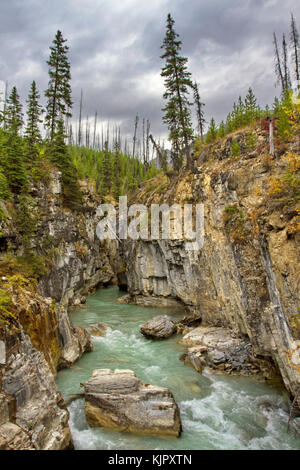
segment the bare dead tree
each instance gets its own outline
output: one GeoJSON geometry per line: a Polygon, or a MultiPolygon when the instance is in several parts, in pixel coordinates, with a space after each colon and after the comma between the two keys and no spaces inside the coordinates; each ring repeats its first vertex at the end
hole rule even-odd
{"type": "Polygon", "coordinates": [[[142,149],[143,161],[145,164],[146,154],[145,156],[146,152],[145,137],[145,118],[143,118],[142,129],[142,149]]]}
{"type": "Polygon", "coordinates": [[[198,124],[198,128],[201,139],[203,142],[204,124],[205,122],[203,108],[206,105],[200,100],[199,87],[198,85],[195,81],[194,86],[194,102],[196,109],[197,120],[198,124]]]}
{"type": "Polygon", "coordinates": [[[83,97],[83,90],[81,89],[80,107],[79,114],[79,119],[78,136],[78,146],[82,145],[81,144],[82,138],[82,115],[83,97]]]}
{"type": "Polygon", "coordinates": [[[69,145],[72,146],[73,144],[73,131],[72,124],[70,124],[69,129],[69,145]]]}
{"type": "Polygon", "coordinates": [[[134,130],[133,145],[133,159],[135,156],[135,151],[137,140],[137,131],[139,119],[138,115],[137,113],[135,120],[134,130]]]}
{"type": "Polygon", "coordinates": [[[151,133],[149,136],[149,137],[157,154],[160,168],[164,170],[162,171],[166,171],[167,169],[167,162],[166,153],[161,149],[160,144],[160,143],[157,144],[154,139],[151,133]]]}
{"type": "Polygon", "coordinates": [[[288,61],[288,55],[287,44],[285,36],[285,34],[283,34],[282,47],[282,57],[283,63],[284,81],[285,91],[291,88],[290,74],[289,70],[288,61]]]}
{"type": "MultiPolygon", "coordinates": [[[[299,50],[300,47],[299,42],[299,35],[296,24],[293,14],[291,14],[291,25],[290,40],[291,46],[293,53],[293,57],[295,65],[295,77],[298,82],[300,79],[300,71],[299,67],[300,63],[299,50]]],[[[299,82],[298,84],[298,88],[300,86],[299,82]]]]}
{"type": "Polygon", "coordinates": [[[150,154],[149,144],[150,138],[150,122],[151,121],[147,120],[146,131],[146,157],[144,162],[145,166],[149,166],[150,154]]]}
{"type": "Polygon", "coordinates": [[[89,116],[87,116],[86,121],[86,147],[89,148],[90,146],[90,131],[89,116]]]}
{"type": "Polygon", "coordinates": [[[281,60],[278,45],[276,34],[274,31],[273,35],[273,39],[275,55],[275,70],[278,82],[280,82],[282,87],[282,91],[284,94],[285,88],[285,84],[283,70],[282,72],[281,60]]]}
{"type": "Polygon", "coordinates": [[[95,151],[96,145],[96,139],[97,123],[97,110],[95,113],[94,122],[94,126],[93,141],[93,148],[95,151]]]}

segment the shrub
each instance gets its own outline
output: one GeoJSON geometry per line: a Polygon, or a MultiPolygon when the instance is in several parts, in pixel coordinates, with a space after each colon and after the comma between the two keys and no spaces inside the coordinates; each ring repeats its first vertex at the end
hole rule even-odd
{"type": "Polygon", "coordinates": [[[237,142],[233,142],[231,148],[231,156],[234,157],[240,156],[241,152],[240,146],[237,142]]]}

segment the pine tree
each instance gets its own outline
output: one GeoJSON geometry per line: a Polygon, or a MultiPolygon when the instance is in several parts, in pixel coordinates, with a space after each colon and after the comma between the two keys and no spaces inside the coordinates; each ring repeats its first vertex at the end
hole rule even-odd
{"type": "Polygon", "coordinates": [[[210,122],[210,124],[206,137],[206,143],[210,143],[216,140],[218,132],[215,120],[213,117],[210,122]]]}
{"type": "Polygon", "coordinates": [[[258,118],[260,113],[260,110],[257,104],[257,100],[255,96],[251,87],[250,87],[246,96],[245,101],[245,121],[247,124],[252,122],[258,118]]]}
{"type": "Polygon", "coordinates": [[[27,144],[27,150],[28,156],[32,158],[37,156],[38,152],[36,145],[40,143],[42,139],[40,131],[39,126],[42,122],[41,116],[43,112],[42,106],[39,104],[39,100],[40,96],[36,87],[35,81],[33,81],[31,87],[27,102],[28,106],[27,111],[27,123],[24,135],[25,135],[27,144]]]}
{"type": "Polygon", "coordinates": [[[234,128],[233,123],[232,117],[232,113],[230,113],[227,115],[225,129],[225,133],[227,134],[232,132],[234,128]]]}
{"type": "Polygon", "coordinates": [[[225,128],[225,124],[224,121],[221,121],[218,131],[218,132],[217,136],[221,138],[223,138],[224,137],[226,132],[225,128]]]}
{"type": "Polygon", "coordinates": [[[14,132],[8,132],[7,136],[7,140],[5,143],[5,152],[3,166],[4,166],[5,174],[7,180],[10,188],[13,193],[18,194],[26,191],[28,185],[28,181],[24,164],[24,152],[21,137],[14,132]]]}
{"type": "Polygon", "coordinates": [[[195,81],[194,86],[194,101],[196,109],[196,112],[198,124],[198,130],[201,137],[201,139],[203,142],[204,125],[205,122],[203,108],[206,105],[201,101],[200,97],[198,84],[195,81]]]}
{"type": "MultiPolygon", "coordinates": [[[[291,26],[290,39],[291,47],[293,52],[293,56],[295,69],[295,78],[298,82],[300,80],[300,60],[299,51],[300,47],[299,42],[299,35],[296,24],[293,14],[291,14],[291,26]]],[[[298,83],[298,87],[300,87],[300,84],[298,83]]]]}
{"type": "Polygon", "coordinates": [[[112,183],[112,169],[111,162],[110,153],[108,149],[108,142],[106,139],[104,146],[104,154],[102,168],[102,183],[101,192],[103,196],[104,196],[108,195],[111,189],[112,183]]]}
{"type": "Polygon", "coordinates": [[[50,144],[48,150],[50,159],[53,163],[62,173],[62,190],[65,203],[70,206],[76,205],[82,201],[82,196],[78,182],[76,169],[72,163],[68,148],[65,142],[66,137],[64,128],[63,119],[61,116],[57,123],[56,130],[53,140],[50,144]]]}
{"type": "Polygon", "coordinates": [[[53,44],[50,48],[51,52],[50,57],[47,63],[49,67],[49,83],[45,95],[48,100],[46,108],[47,112],[45,119],[46,125],[49,131],[50,142],[54,139],[56,128],[61,116],[71,117],[70,109],[72,108],[71,90],[70,79],[71,81],[70,66],[67,55],[69,48],[65,45],[66,39],[63,39],[62,32],[57,31],[53,44]]]}
{"type": "Polygon", "coordinates": [[[164,114],[163,120],[168,126],[170,132],[169,139],[172,143],[174,158],[180,161],[180,153],[185,152],[187,156],[187,162],[189,168],[191,165],[189,148],[192,140],[193,131],[191,120],[191,115],[189,107],[191,104],[188,98],[189,93],[188,88],[193,89],[193,84],[191,80],[191,75],[187,70],[187,63],[188,59],[180,56],[181,47],[182,41],[175,39],[180,36],[174,30],[174,21],[170,14],[168,14],[167,21],[167,29],[165,38],[161,47],[166,52],[160,57],[166,61],[161,73],[161,76],[165,78],[165,82],[166,91],[163,96],[167,100],[167,104],[163,109],[164,114]]]}
{"type": "Polygon", "coordinates": [[[6,116],[7,129],[14,134],[18,135],[23,125],[23,119],[22,106],[20,102],[20,98],[17,91],[16,87],[14,86],[9,97],[7,101],[6,116]]]}

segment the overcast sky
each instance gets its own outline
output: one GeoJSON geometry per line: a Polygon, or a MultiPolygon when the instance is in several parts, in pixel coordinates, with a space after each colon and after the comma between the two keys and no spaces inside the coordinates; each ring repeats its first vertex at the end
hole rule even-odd
{"type": "Polygon", "coordinates": [[[120,124],[124,134],[132,132],[135,114],[150,119],[153,134],[158,138],[167,136],[167,131],[161,120],[164,87],[160,72],[163,62],[160,58],[167,14],[171,13],[175,21],[175,29],[179,34],[182,41],[182,54],[189,58],[188,67],[195,80],[200,83],[201,98],[206,103],[205,112],[208,121],[213,115],[218,122],[225,117],[240,94],[244,96],[251,85],[261,105],[273,102],[274,96],[281,92],[274,85],[272,32],[276,31],[280,40],[283,32],[289,33],[290,15],[292,10],[300,30],[300,0],[94,0],[0,0],[0,80],[8,81],[9,87],[16,85],[24,103],[33,78],[42,92],[46,89],[48,80],[46,61],[49,55],[49,48],[57,29],[61,30],[70,48],[73,99],[75,103],[73,111],[74,118],[78,117],[78,107],[81,87],[84,94],[84,114],[92,116],[97,110],[103,120],[120,124]]]}

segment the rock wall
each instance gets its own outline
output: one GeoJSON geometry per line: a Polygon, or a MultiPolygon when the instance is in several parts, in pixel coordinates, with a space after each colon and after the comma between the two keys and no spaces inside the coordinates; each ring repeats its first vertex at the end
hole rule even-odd
{"type": "MultiPolygon", "coordinates": [[[[68,306],[85,303],[85,296],[100,286],[114,281],[115,277],[112,266],[116,246],[101,246],[95,235],[97,220],[95,214],[100,200],[83,184],[84,204],[71,210],[61,204],[61,195],[60,172],[53,171],[48,185],[41,184],[31,188],[32,202],[32,211],[38,215],[36,233],[30,242],[37,253],[47,252],[49,261],[47,273],[40,277],[38,284],[18,274],[14,276],[6,275],[0,280],[1,286],[11,297],[13,316],[9,325],[0,324],[0,449],[38,449],[49,450],[68,449],[73,447],[68,421],[68,411],[54,381],[55,372],[62,368],[71,366],[85,352],[91,351],[92,347],[90,336],[85,329],[71,324],[67,310],[68,306]]],[[[8,222],[2,226],[2,255],[10,244],[16,255],[22,255],[23,250],[22,237],[18,236],[14,221],[8,212],[8,222]]]]}
{"type": "Polygon", "coordinates": [[[52,450],[69,449],[73,447],[71,435],[68,423],[68,413],[61,396],[56,387],[51,370],[43,354],[33,347],[29,337],[21,326],[13,332],[6,328],[0,330],[0,343],[2,347],[2,353],[0,363],[0,450],[23,450],[27,449],[52,450]]]}
{"type": "MultiPolygon", "coordinates": [[[[165,303],[171,300],[179,300],[193,311],[201,314],[203,323],[231,328],[240,336],[250,339],[255,354],[275,362],[280,371],[287,390],[294,396],[300,384],[300,375],[296,368],[300,363],[300,331],[295,327],[294,319],[299,313],[300,284],[299,279],[299,232],[291,232],[290,227],[295,225],[296,215],[287,211],[283,214],[270,206],[267,190],[270,174],[275,175],[283,169],[280,156],[266,163],[265,158],[257,152],[249,154],[246,150],[237,158],[228,157],[228,148],[232,139],[206,149],[200,157],[194,173],[183,173],[171,191],[162,196],[144,197],[148,202],[157,203],[168,201],[172,203],[203,203],[205,212],[205,239],[203,249],[198,252],[187,252],[184,240],[168,241],[125,241],[122,247],[126,268],[128,291],[133,301],[150,305],[160,299],[165,303]],[[236,227],[230,219],[230,211],[234,211],[236,227]]],[[[267,136],[258,135],[260,146],[267,145],[267,136]]]]}

